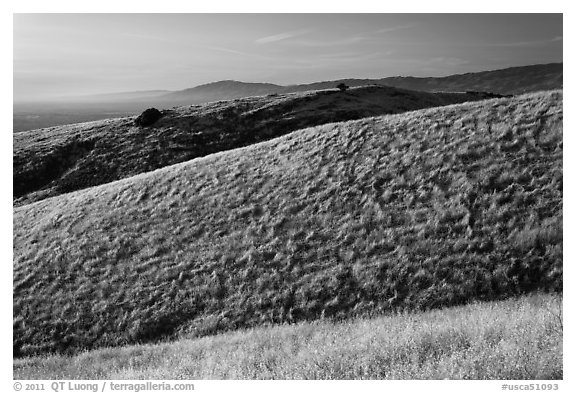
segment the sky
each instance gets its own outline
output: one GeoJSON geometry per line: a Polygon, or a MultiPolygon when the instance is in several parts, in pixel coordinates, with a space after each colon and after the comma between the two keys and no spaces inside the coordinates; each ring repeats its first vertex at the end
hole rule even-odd
{"type": "Polygon", "coordinates": [[[287,85],[345,78],[381,78],[391,76],[437,76],[563,61],[563,14],[14,14],[13,75],[15,101],[32,101],[81,95],[162,89],[179,90],[215,81],[232,79],[247,82],[265,82],[287,85]]]}

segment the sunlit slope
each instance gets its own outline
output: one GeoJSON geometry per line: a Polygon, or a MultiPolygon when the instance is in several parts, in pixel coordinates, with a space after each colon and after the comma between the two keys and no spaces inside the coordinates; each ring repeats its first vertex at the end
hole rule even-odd
{"type": "Polygon", "coordinates": [[[15,205],[19,205],[61,194],[110,182],[217,152],[245,146],[286,134],[295,130],[327,123],[384,114],[401,113],[406,111],[483,99],[486,95],[465,93],[427,93],[382,86],[365,86],[341,92],[336,89],[269,96],[251,97],[193,106],[179,107],[164,111],[166,115],[151,127],[140,128],[133,124],[134,118],[111,119],[22,132],[14,135],[13,176],[15,205]]]}
{"type": "Polygon", "coordinates": [[[563,379],[562,300],[556,295],[534,294],[501,301],[482,302],[422,312],[393,314],[371,318],[354,318],[334,323],[326,319],[298,324],[254,328],[198,338],[176,340],[166,343],[134,345],[83,352],[75,356],[62,355],[30,357],[13,360],[13,379],[192,379],[499,379],[563,379]]]}
{"type": "Polygon", "coordinates": [[[538,289],[562,289],[562,91],[555,91],[333,124],[302,130],[270,141],[201,158],[123,180],[19,207],[14,210],[14,351],[18,355],[145,342],[181,334],[203,335],[238,327],[316,319],[322,316],[340,318],[402,308],[425,309],[480,299],[495,299],[538,289]]]}

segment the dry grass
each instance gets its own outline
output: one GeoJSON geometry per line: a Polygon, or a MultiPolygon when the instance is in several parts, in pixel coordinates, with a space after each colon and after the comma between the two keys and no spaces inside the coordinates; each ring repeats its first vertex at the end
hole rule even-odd
{"type": "Polygon", "coordinates": [[[559,304],[553,296],[534,295],[517,299],[490,303],[477,303],[466,306],[413,314],[407,313],[370,319],[358,319],[340,323],[325,321],[287,326],[278,326],[245,330],[197,339],[184,339],[171,343],[94,350],[71,357],[59,356],[30,358],[14,360],[14,379],[289,379],[559,379],[563,378],[562,357],[562,324],[555,316],[559,304]]]}
{"type": "Polygon", "coordinates": [[[428,309],[478,300],[498,299],[536,290],[562,290],[562,92],[550,92],[332,124],[303,130],[267,142],[205,157],[105,185],[14,208],[14,355],[23,356],[53,352],[72,353],[86,349],[146,342],[191,335],[201,336],[240,328],[327,318],[339,319],[405,309],[428,309]]]}
{"type": "Polygon", "coordinates": [[[177,108],[165,111],[166,115],[151,127],[141,128],[133,126],[133,118],[105,120],[82,124],[76,124],[14,134],[14,190],[15,204],[20,205],[53,196],[110,182],[213,153],[249,145],[283,135],[302,128],[339,121],[357,119],[369,116],[388,114],[482,99],[482,95],[462,93],[427,93],[380,86],[369,86],[352,89],[345,93],[334,90],[316,91],[270,96],[252,97],[177,108]]]}

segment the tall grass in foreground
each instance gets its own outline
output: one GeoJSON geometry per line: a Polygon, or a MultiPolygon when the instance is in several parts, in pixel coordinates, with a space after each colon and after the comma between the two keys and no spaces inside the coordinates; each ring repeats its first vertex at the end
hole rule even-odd
{"type": "Polygon", "coordinates": [[[71,357],[60,356],[25,358],[14,360],[14,379],[293,379],[559,379],[563,378],[562,357],[562,302],[557,296],[539,294],[498,302],[480,303],[419,313],[410,313],[333,323],[325,320],[302,324],[265,327],[170,343],[95,350],[71,357]]]}

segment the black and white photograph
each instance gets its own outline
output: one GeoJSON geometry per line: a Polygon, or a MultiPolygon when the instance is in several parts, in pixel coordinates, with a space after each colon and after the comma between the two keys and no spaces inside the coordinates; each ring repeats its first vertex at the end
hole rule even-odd
{"type": "MultiPolygon", "coordinates": [[[[563,369],[563,13],[436,13],[337,13],[325,12],[32,13],[13,12],[12,247],[12,371],[15,389],[59,391],[28,380],[115,381],[127,391],[121,380],[156,382],[184,391],[202,390],[201,380],[509,380],[491,390],[562,390],[563,369]]],[[[61,392],[88,390],[90,383],[70,382],[61,392]]]]}

